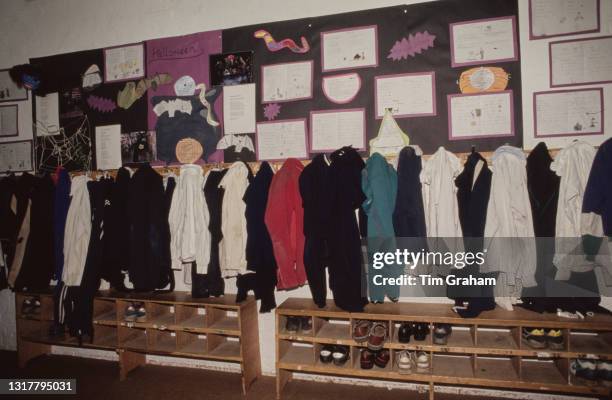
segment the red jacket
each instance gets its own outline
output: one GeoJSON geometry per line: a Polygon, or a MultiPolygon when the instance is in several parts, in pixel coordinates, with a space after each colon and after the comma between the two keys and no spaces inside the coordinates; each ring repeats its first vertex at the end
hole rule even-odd
{"type": "Polygon", "coordinates": [[[303,210],[299,187],[299,177],[304,167],[299,160],[291,158],[286,160],[281,168],[274,176],[270,186],[265,215],[265,222],[272,241],[275,258],[278,266],[277,274],[278,278],[277,289],[290,289],[306,284],[306,278],[304,262],[303,210]]]}

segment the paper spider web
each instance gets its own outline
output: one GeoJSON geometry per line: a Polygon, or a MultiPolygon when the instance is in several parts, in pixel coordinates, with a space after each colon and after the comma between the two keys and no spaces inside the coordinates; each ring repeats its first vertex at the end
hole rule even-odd
{"type": "Polygon", "coordinates": [[[49,136],[37,136],[36,141],[37,169],[39,171],[53,172],[59,166],[65,167],[69,166],[68,170],[84,170],[89,171],[92,167],[92,145],[90,135],[90,124],[86,115],[80,122],[80,124],[75,133],[69,136],[66,135],[65,127],[61,127],[56,135],[47,131],[45,127],[37,126],[38,130],[51,135],[49,136]]]}

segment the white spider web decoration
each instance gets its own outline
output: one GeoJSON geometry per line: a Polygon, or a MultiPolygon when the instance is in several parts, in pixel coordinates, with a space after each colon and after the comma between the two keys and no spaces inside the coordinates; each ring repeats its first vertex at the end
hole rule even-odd
{"type": "MultiPolygon", "coordinates": [[[[54,132],[48,131],[45,126],[37,125],[36,129],[43,134],[36,139],[37,171],[53,172],[59,166],[65,166],[69,163],[73,163],[74,168],[71,169],[90,171],[92,166],[92,146],[90,134],[90,125],[87,116],[84,116],[79,125],[75,133],[69,136],[66,135],[65,127],[61,127],[58,131],[54,132]]],[[[76,123],[67,125],[75,125],[76,123]]]]}

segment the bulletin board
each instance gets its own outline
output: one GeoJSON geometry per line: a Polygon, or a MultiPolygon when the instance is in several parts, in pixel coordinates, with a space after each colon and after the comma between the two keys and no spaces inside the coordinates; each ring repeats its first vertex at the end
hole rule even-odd
{"type": "MultiPolygon", "coordinates": [[[[223,52],[253,51],[255,78],[258,86],[257,93],[256,118],[258,123],[268,121],[271,115],[265,112],[269,105],[262,103],[262,67],[269,65],[308,61],[313,61],[312,96],[304,99],[274,103],[274,119],[279,120],[291,120],[309,117],[311,112],[365,108],[366,144],[377,134],[381,119],[376,114],[375,84],[377,77],[418,73],[434,74],[435,78],[435,116],[430,110],[422,115],[396,117],[397,124],[409,135],[411,144],[419,145],[425,153],[433,153],[440,145],[453,152],[467,152],[474,146],[480,151],[491,151],[504,144],[522,146],[520,54],[518,46],[518,6],[516,0],[445,0],[428,3],[384,8],[319,17],[254,25],[223,30],[223,52]],[[479,137],[452,138],[449,131],[449,96],[461,94],[459,83],[460,73],[479,66],[502,68],[509,78],[503,102],[511,99],[512,118],[506,134],[483,135],[479,137]],[[473,62],[452,67],[450,24],[482,20],[494,20],[498,17],[512,17],[515,40],[515,57],[505,57],[493,62],[473,62]],[[376,26],[377,46],[377,61],[347,69],[323,71],[321,33],[376,26]],[[358,74],[362,85],[353,99],[340,103],[329,101],[323,89],[323,78],[334,77],[341,74],[358,74]],[[290,38],[298,48],[302,47],[301,37],[304,37],[310,48],[307,52],[299,53],[286,48],[276,51],[269,50],[265,38],[254,37],[257,31],[266,31],[277,43],[290,38]],[[409,44],[400,44],[405,37],[409,44]],[[431,47],[431,36],[435,36],[431,47]]],[[[481,99],[458,99],[467,104],[481,99]]]]}

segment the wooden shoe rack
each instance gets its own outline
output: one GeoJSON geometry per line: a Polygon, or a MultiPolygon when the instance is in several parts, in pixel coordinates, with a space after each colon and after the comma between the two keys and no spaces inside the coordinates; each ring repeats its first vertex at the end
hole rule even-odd
{"type": "Polygon", "coordinates": [[[276,309],[276,337],[277,399],[281,398],[283,389],[295,372],[391,381],[405,381],[429,385],[429,398],[433,399],[436,385],[468,386],[538,392],[577,394],[606,398],[610,395],[610,389],[598,382],[582,380],[570,374],[570,363],[577,357],[612,361],[612,315],[598,315],[581,320],[571,320],[551,314],[541,314],[518,308],[513,311],[498,309],[482,313],[478,318],[464,319],[455,314],[449,305],[417,303],[389,303],[378,305],[368,305],[363,313],[347,313],[329,303],[325,308],[318,308],[310,299],[289,299],[276,309]],[[389,327],[389,337],[384,346],[391,351],[391,359],[386,368],[361,369],[359,361],[360,350],[366,343],[359,344],[352,339],[352,326],[355,320],[384,321],[389,327]],[[562,350],[532,349],[521,337],[522,327],[554,328],[563,330],[564,345],[562,350]],[[421,373],[399,374],[396,364],[396,350],[423,350],[430,355],[430,369],[421,373]],[[324,344],[350,345],[350,360],[342,366],[320,363],[319,352],[324,344]],[[425,341],[415,341],[413,336],[407,344],[399,343],[397,335],[400,322],[420,322],[429,324],[430,331],[425,341]],[[286,332],[285,325],[288,316],[312,317],[313,330],[308,334],[286,332]],[[453,330],[446,345],[435,345],[432,340],[433,326],[437,323],[450,323],[453,330]]]}
{"type": "MultiPolygon", "coordinates": [[[[234,295],[227,295],[220,298],[194,299],[186,292],[150,295],[142,294],[126,294],[102,291],[95,297],[93,314],[94,332],[92,343],[82,343],[81,347],[115,351],[119,354],[120,379],[124,379],[131,370],[146,363],[146,355],[159,355],[237,363],[241,365],[243,394],[261,373],[257,305],[255,299],[251,296],[241,303],[236,305],[234,295]],[[125,322],[125,310],[133,302],[142,302],[146,310],[146,320],[142,322],[125,322]]],[[[79,346],[77,340],[67,334],[61,338],[50,337],[49,332],[53,319],[53,299],[51,293],[16,293],[18,361],[21,368],[35,356],[51,353],[51,346],[79,346]],[[21,315],[21,306],[27,298],[39,298],[42,306],[36,314],[21,315]]]]}

